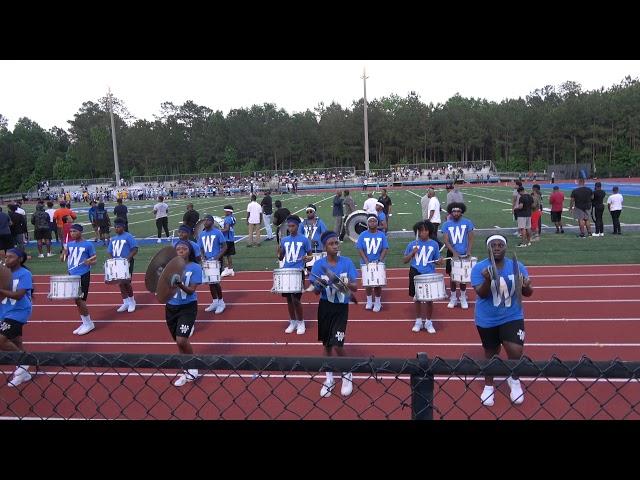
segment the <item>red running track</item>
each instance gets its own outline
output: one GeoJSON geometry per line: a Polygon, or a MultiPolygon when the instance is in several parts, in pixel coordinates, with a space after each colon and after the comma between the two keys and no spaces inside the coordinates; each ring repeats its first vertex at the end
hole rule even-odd
{"type": "MultiPolygon", "coordinates": [[[[88,371],[74,378],[67,372],[52,377],[42,374],[17,389],[1,387],[4,400],[0,405],[0,416],[116,418],[214,418],[410,418],[410,391],[407,377],[364,381],[366,376],[357,375],[353,394],[344,401],[336,390],[330,399],[318,398],[323,374],[310,381],[308,375],[253,377],[249,371],[229,377],[223,372],[211,372],[204,378],[179,389],[171,385],[175,372],[153,374],[144,370],[132,375],[111,370],[96,383],[96,372],[88,371]],[[206,398],[216,391],[215,405],[206,398]],[[37,405],[30,410],[24,398],[37,405]],[[86,399],[85,388],[92,388],[86,399]],[[70,397],[81,406],[73,406],[70,397]]],[[[636,265],[592,266],[544,266],[529,268],[535,291],[533,297],[525,300],[526,337],[525,354],[535,360],[547,360],[554,354],[563,360],[576,360],[585,355],[594,360],[637,360],[640,343],[640,265],[636,265]]],[[[71,334],[80,322],[76,307],[68,301],[47,301],[48,276],[35,276],[36,287],[33,316],[25,330],[25,347],[32,351],[70,351],[176,353],[176,348],[164,324],[164,306],[157,303],[153,295],[143,291],[143,274],[133,276],[138,308],[134,314],[114,312],[120,302],[118,288],[103,284],[101,275],[94,274],[88,304],[97,329],[82,338],[71,334]]],[[[204,312],[211,299],[205,285],[198,292],[199,312],[192,343],[197,354],[305,356],[322,355],[322,347],[317,341],[317,297],[311,293],[303,296],[307,330],[306,335],[284,334],[288,321],[284,298],[271,293],[272,272],[238,272],[236,276],[222,280],[227,311],[220,315],[204,312]]],[[[454,360],[465,353],[475,358],[482,358],[482,351],[473,321],[474,292],[470,292],[470,309],[446,309],[446,301],[435,302],[433,319],[438,333],[413,333],[414,306],[408,295],[406,269],[389,269],[387,286],[383,292],[383,311],[375,313],[364,310],[364,290],[357,292],[361,305],[351,305],[346,351],[349,356],[414,358],[418,351],[454,360]]],[[[560,390],[550,381],[523,379],[528,397],[523,406],[511,406],[506,386],[500,384],[494,408],[478,407],[482,381],[442,380],[436,386],[436,417],[455,418],[612,418],[623,418],[640,400],[637,387],[621,382],[565,381],[560,390]],[[601,408],[600,399],[611,399],[601,408]]]]}

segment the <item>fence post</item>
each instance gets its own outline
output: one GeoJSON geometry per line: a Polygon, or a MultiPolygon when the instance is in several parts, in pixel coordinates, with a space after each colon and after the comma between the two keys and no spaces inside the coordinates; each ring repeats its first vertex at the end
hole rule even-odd
{"type": "Polygon", "coordinates": [[[429,370],[429,363],[427,354],[422,352],[417,354],[418,364],[422,373],[411,375],[412,405],[412,420],[433,420],[434,377],[429,370]]]}

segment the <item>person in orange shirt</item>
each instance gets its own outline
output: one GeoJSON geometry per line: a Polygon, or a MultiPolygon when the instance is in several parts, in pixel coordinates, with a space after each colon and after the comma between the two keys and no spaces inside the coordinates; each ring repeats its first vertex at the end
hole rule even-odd
{"type": "Polygon", "coordinates": [[[77,214],[67,207],[67,203],[63,201],[60,204],[60,208],[56,209],[53,216],[58,231],[58,235],[60,239],[64,239],[63,225],[65,216],[70,216],[74,221],[77,217],[77,214]]]}

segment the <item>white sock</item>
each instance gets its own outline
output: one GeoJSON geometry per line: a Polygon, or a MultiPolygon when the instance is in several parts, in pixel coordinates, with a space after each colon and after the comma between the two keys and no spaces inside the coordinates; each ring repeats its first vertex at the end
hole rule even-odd
{"type": "Polygon", "coordinates": [[[224,304],[224,301],[222,297],[221,296],[218,300],[219,305],[220,304],[224,304]]]}
{"type": "Polygon", "coordinates": [[[451,299],[455,299],[457,298],[456,291],[451,291],[450,299],[451,297],[451,299]]]}
{"type": "Polygon", "coordinates": [[[92,323],[92,321],[90,317],[90,315],[85,315],[87,316],[81,315],[81,319],[84,325],[88,325],[92,323]]]}
{"type": "Polygon", "coordinates": [[[373,300],[373,296],[371,296],[367,295],[367,303],[370,304],[371,304],[373,300]]]}
{"type": "Polygon", "coordinates": [[[423,321],[422,318],[416,318],[416,324],[422,324],[423,321]]]}
{"type": "Polygon", "coordinates": [[[132,296],[128,298],[129,304],[130,305],[135,305],[135,300],[133,296],[132,296]]]}
{"type": "Polygon", "coordinates": [[[377,304],[381,304],[381,297],[375,297],[375,303],[377,304]]]}
{"type": "Polygon", "coordinates": [[[462,290],[460,293],[460,298],[461,298],[465,297],[466,299],[466,290],[462,290]]]}
{"type": "Polygon", "coordinates": [[[130,302],[128,296],[127,298],[123,298],[123,304],[127,306],[129,306],[130,302]]]}
{"type": "Polygon", "coordinates": [[[333,372],[326,372],[326,377],[327,383],[333,383],[334,379],[333,372]]]}

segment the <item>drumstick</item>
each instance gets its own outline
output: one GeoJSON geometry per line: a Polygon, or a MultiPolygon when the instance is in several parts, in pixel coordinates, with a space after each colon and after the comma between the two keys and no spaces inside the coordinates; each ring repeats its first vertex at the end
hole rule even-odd
{"type": "Polygon", "coordinates": [[[522,302],[522,276],[520,272],[519,266],[516,253],[514,251],[512,254],[513,267],[514,277],[514,285],[515,293],[517,301],[521,304],[522,302]]]}
{"type": "Polygon", "coordinates": [[[498,272],[497,267],[495,261],[495,259],[491,246],[488,246],[489,255],[491,263],[491,277],[496,289],[499,290],[500,286],[498,272]]]}

